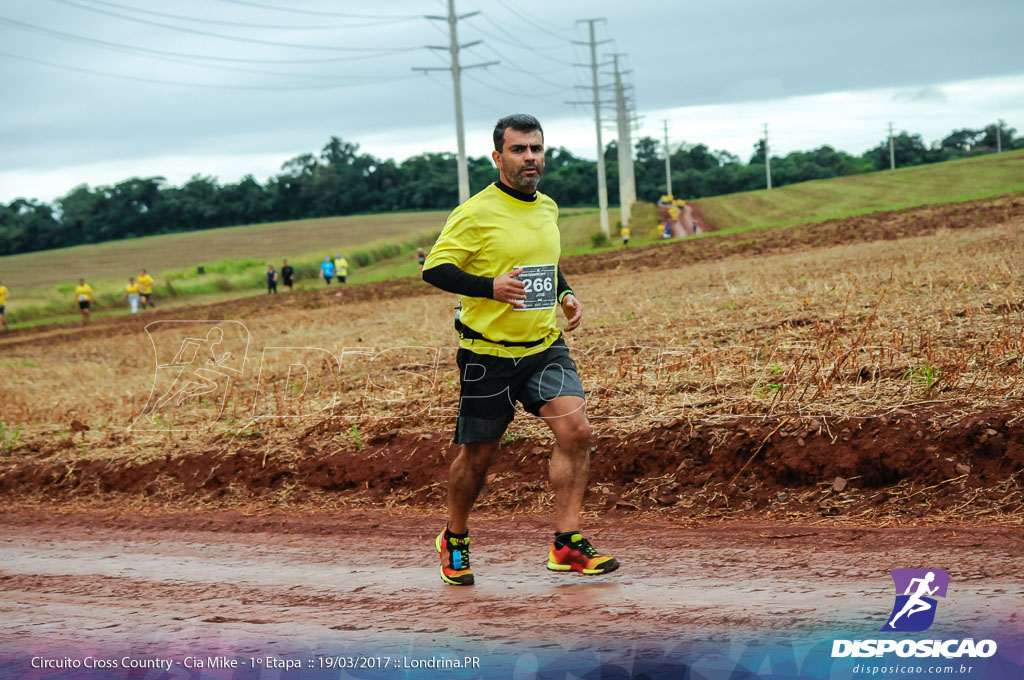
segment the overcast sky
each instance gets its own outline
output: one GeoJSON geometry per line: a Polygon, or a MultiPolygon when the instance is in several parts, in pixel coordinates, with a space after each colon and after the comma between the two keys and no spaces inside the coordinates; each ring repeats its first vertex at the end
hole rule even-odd
{"type": "MultiPolygon", "coordinates": [[[[399,160],[424,151],[455,151],[455,130],[450,72],[413,73],[412,66],[447,67],[449,52],[424,48],[428,45],[448,46],[447,24],[422,17],[447,13],[446,0],[389,0],[376,3],[331,0],[0,0],[0,202],[23,196],[50,201],[79,184],[104,185],[130,177],[162,175],[175,185],[198,173],[231,182],[251,172],[260,182],[279,172],[282,162],[302,153],[319,151],[332,134],[360,144],[366,154],[399,160]]],[[[572,64],[590,61],[589,48],[572,43],[588,39],[584,18],[605,17],[596,27],[598,56],[621,51],[641,119],[638,133],[661,137],[661,119],[669,119],[670,143],[701,142],[747,159],[766,122],[774,155],[830,144],[856,155],[884,140],[887,122],[932,141],[959,127],[978,128],[1001,118],[1024,134],[1024,3],[1020,0],[859,0],[634,0],[630,1],[455,0],[459,13],[482,12],[459,23],[459,42],[484,41],[461,52],[463,65],[498,60],[500,65],[466,71],[463,86],[468,153],[487,155],[494,119],[513,110],[535,113],[545,126],[547,143],[593,159],[596,153],[592,107],[567,105],[566,100],[589,99],[590,71],[572,64]]],[[[609,125],[604,142],[615,137],[609,125]]]]}

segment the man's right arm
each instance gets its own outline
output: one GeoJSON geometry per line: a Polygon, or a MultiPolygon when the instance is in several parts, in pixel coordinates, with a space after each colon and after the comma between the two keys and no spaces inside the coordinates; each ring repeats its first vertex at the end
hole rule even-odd
{"type": "Polygon", "coordinates": [[[424,281],[447,292],[469,297],[492,298],[493,294],[493,278],[474,275],[465,272],[452,263],[443,263],[429,269],[424,269],[422,276],[424,281]]]}

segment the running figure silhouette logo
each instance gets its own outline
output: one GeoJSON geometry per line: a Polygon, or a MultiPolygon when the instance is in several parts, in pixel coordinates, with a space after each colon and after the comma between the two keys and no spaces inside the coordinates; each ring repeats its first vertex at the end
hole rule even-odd
{"type": "Polygon", "coordinates": [[[890,572],[893,579],[896,591],[895,601],[892,612],[882,631],[920,632],[925,630],[932,625],[936,613],[937,603],[933,596],[946,597],[949,580],[949,574],[943,569],[895,569],[890,572]]]}

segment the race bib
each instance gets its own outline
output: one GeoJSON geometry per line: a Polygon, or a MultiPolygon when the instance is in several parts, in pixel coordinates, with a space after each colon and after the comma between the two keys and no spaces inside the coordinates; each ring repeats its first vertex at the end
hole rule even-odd
{"type": "Polygon", "coordinates": [[[88,296],[86,295],[79,295],[79,301],[86,301],[88,300],[88,296]]]}
{"type": "Polygon", "coordinates": [[[523,271],[517,278],[525,284],[525,308],[516,308],[516,311],[524,311],[548,309],[555,307],[557,295],[556,286],[556,267],[553,263],[545,265],[520,265],[523,271]]]}

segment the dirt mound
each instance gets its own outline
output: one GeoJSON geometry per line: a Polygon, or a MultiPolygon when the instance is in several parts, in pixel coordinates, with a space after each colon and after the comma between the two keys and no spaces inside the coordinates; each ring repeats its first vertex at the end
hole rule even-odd
{"type": "Polygon", "coordinates": [[[641,248],[622,249],[589,255],[566,258],[560,262],[566,275],[608,271],[612,269],[629,269],[634,270],[682,266],[698,262],[718,260],[733,256],[744,257],[775,254],[861,242],[898,239],[935,233],[941,229],[958,230],[984,227],[1024,219],[1024,194],[1013,194],[1008,196],[958,203],[928,206],[835,219],[786,228],[765,229],[729,234],[717,234],[715,238],[683,239],[641,248]]]}
{"type": "MultiPolygon", "coordinates": [[[[1024,517],[1024,497],[1019,476],[1024,467],[1024,425],[1015,409],[996,410],[956,419],[948,408],[845,420],[801,419],[740,419],[719,423],[672,422],[639,431],[626,438],[606,436],[595,441],[588,506],[609,509],[653,509],[688,516],[778,513],[801,518],[837,515],[868,518],[887,516],[960,518],[980,514],[989,518],[1024,517]]],[[[9,499],[45,499],[50,502],[97,500],[120,502],[133,498],[157,504],[223,503],[227,505],[334,502],[433,507],[443,503],[448,467],[459,451],[446,434],[391,431],[368,440],[362,449],[337,447],[344,430],[336,421],[326,421],[292,443],[222,441],[213,449],[136,461],[115,457],[63,461],[59,450],[34,441],[0,464],[0,492],[9,499]]],[[[546,479],[550,443],[526,438],[506,444],[491,472],[482,505],[522,511],[539,508],[550,500],[546,479]]]]}

